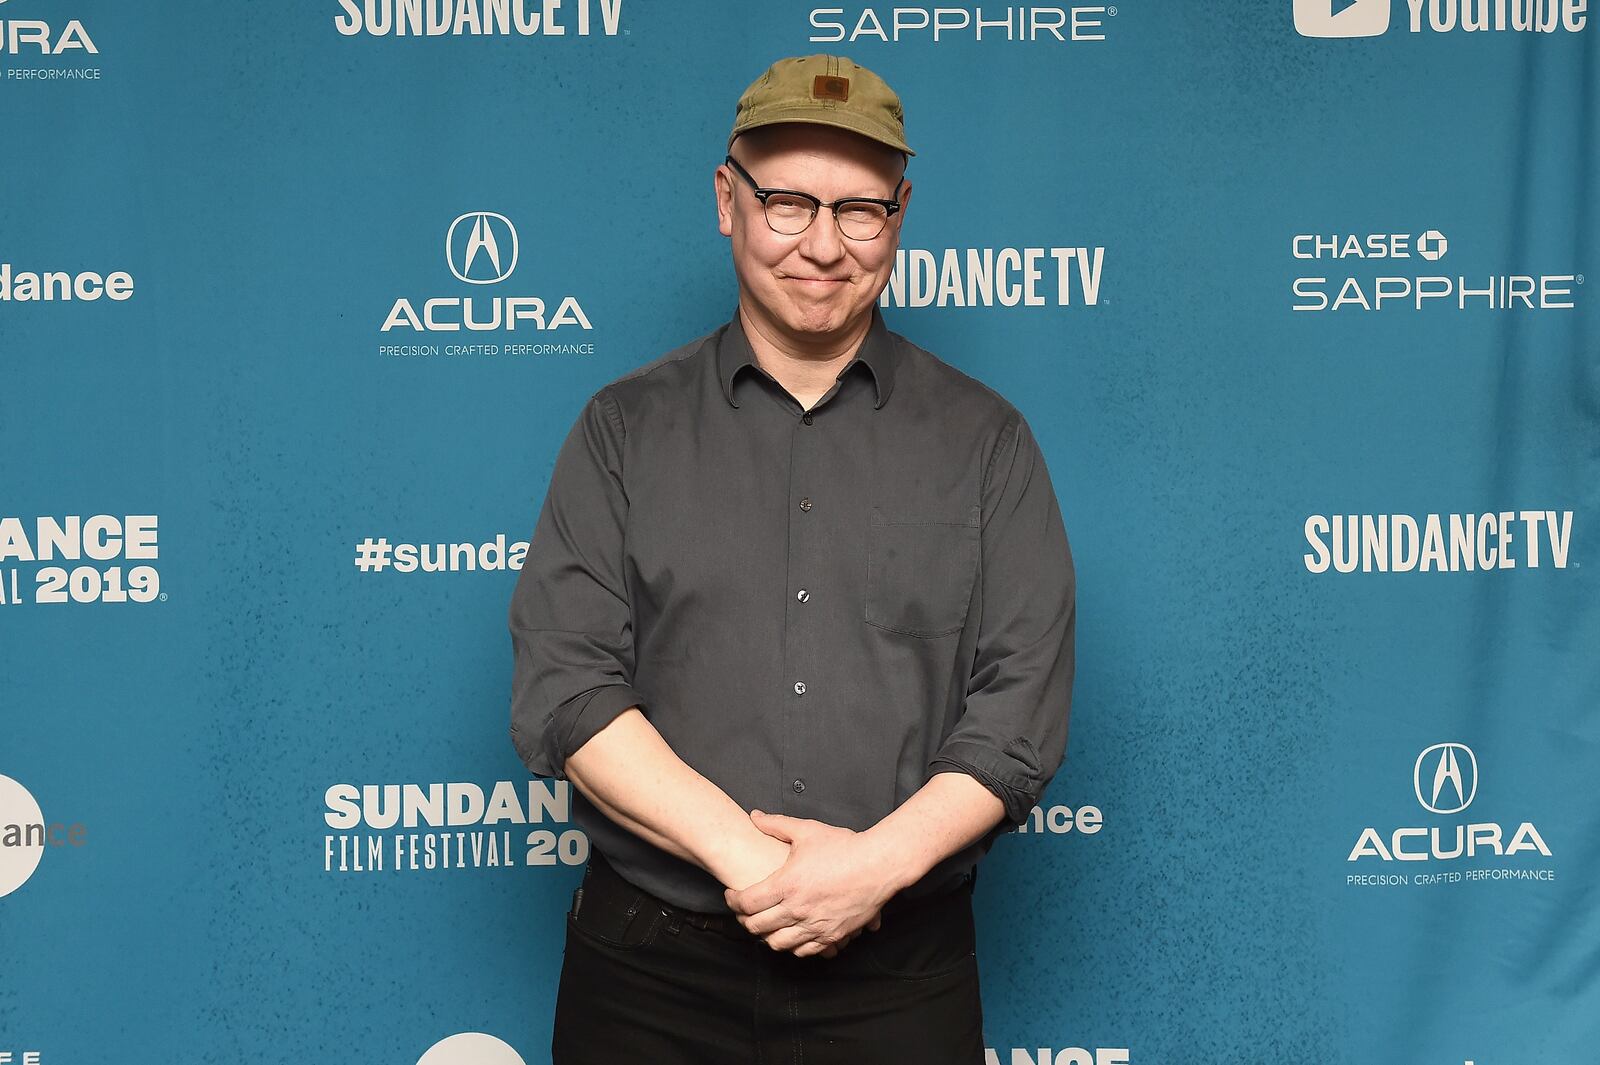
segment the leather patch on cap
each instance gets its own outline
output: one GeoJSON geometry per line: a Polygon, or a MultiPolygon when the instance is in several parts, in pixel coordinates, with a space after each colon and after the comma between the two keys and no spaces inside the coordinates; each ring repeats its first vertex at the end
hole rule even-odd
{"type": "Polygon", "coordinates": [[[832,100],[843,102],[848,100],[850,83],[848,78],[836,76],[819,75],[814,78],[812,90],[813,98],[821,100],[832,100]]]}

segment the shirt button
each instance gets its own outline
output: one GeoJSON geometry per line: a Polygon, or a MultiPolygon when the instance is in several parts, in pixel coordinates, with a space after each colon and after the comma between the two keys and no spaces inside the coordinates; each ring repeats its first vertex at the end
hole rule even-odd
{"type": "Polygon", "coordinates": [[[803,603],[809,601],[810,595],[809,590],[801,588],[797,593],[797,599],[803,603]]]}
{"type": "Polygon", "coordinates": [[[812,502],[808,496],[799,500],[799,506],[802,511],[808,511],[812,509],[812,502]]]}
{"type": "Polygon", "coordinates": [[[805,412],[802,417],[802,420],[805,425],[809,425],[813,424],[813,415],[809,412],[805,412]]]}
{"type": "Polygon", "coordinates": [[[797,681],[794,685],[794,690],[797,695],[804,695],[807,687],[803,681],[797,681]]]}
{"type": "Polygon", "coordinates": [[[795,779],[792,784],[792,788],[796,793],[800,793],[804,791],[806,785],[802,779],[795,779]]]}

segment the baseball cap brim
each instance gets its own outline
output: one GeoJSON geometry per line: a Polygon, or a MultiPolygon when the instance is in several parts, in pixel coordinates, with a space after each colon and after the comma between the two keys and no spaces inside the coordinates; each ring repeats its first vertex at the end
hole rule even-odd
{"type": "Polygon", "coordinates": [[[899,134],[887,127],[875,124],[855,114],[824,110],[811,106],[800,106],[765,110],[754,120],[742,122],[731,132],[728,144],[730,148],[739,135],[755,128],[784,123],[800,123],[824,125],[853,132],[911,156],[916,154],[899,134]]]}

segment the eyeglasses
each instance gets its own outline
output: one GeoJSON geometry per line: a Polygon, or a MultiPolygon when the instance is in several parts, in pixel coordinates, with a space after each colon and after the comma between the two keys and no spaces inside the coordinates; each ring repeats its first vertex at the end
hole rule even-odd
{"type": "Polygon", "coordinates": [[[883,231],[889,217],[902,208],[897,196],[905,177],[896,184],[894,200],[862,197],[841,198],[831,203],[824,203],[810,194],[793,190],[760,187],[754,179],[730,154],[725,160],[752,188],[757,199],[762,203],[767,223],[772,230],[783,235],[799,235],[810,226],[820,208],[830,207],[841,234],[851,239],[861,241],[874,239],[883,231]]]}

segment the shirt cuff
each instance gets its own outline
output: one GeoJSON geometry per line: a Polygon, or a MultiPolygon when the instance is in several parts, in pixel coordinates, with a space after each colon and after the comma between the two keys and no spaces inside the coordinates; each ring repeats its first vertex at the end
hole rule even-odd
{"type": "Polygon", "coordinates": [[[644,710],[645,700],[641,693],[628,685],[611,685],[595,689],[588,697],[574,701],[545,732],[545,754],[558,779],[566,779],[565,764],[567,758],[628,709],[637,706],[644,710]]]}
{"type": "Polygon", "coordinates": [[[1043,783],[1037,775],[1038,761],[1031,744],[1020,738],[1007,745],[1006,751],[1002,752],[983,744],[966,740],[949,743],[927,765],[929,775],[953,769],[964,772],[978,780],[1001,800],[1005,808],[1006,823],[1012,827],[1025,821],[1043,789],[1043,783]]]}

